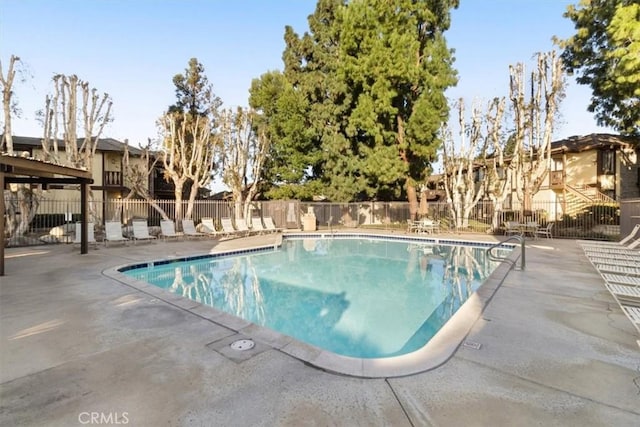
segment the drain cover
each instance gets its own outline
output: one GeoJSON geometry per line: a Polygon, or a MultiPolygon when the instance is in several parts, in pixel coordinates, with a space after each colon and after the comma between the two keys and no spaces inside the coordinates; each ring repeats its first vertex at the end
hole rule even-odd
{"type": "Polygon", "coordinates": [[[254,341],[249,339],[243,339],[235,341],[229,345],[233,350],[244,351],[252,349],[255,345],[254,341]]]}
{"type": "Polygon", "coordinates": [[[470,348],[475,350],[479,350],[482,346],[482,344],[477,342],[471,341],[464,341],[462,345],[465,347],[470,348]]]}

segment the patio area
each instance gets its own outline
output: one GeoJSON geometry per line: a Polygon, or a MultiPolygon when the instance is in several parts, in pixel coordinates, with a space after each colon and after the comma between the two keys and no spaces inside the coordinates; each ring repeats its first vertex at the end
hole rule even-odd
{"type": "MultiPolygon", "coordinates": [[[[270,426],[330,425],[457,426],[530,425],[637,426],[640,419],[640,337],[574,240],[527,239],[527,265],[525,271],[511,271],[467,336],[468,345],[462,345],[446,363],[433,370],[402,378],[364,379],[333,374],[314,368],[256,338],[256,348],[240,358],[225,349],[238,334],[196,313],[198,304],[172,295],[160,299],[105,276],[103,270],[138,261],[272,244],[277,236],[267,235],[220,241],[207,239],[100,247],[82,256],[72,244],[6,249],[6,276],[0,279],[0,426],[60,426],[83,425],[96,414],[105,423],[141,426],[171,425],[270,426]]],[[[486,235],[463,235],[459,239],[495,239],[486,235]]]]}

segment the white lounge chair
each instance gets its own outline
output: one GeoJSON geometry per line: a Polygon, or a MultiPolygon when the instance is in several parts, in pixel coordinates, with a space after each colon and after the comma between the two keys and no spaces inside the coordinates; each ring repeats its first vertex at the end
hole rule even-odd
{"type": "Polygon", "coordinates": [[[261,234],[267,231],[265,227],[263,226],[262,221],[260,217],[253,217],[251,220],[251,230],[259,234],[261,234]]]}
{"type": "Polygon", "coordinates": [[[278,232],[283,230],[281,229],[276,227],[271,217],[265,217],[263,218],[264,224],[266,229],[273,232],[278,232]]]}
{"type": "Polygon", "coordinates": [[[205,234],[197,231],[196,228],[192,219],[184,219],[181,221],[184,235],[188,237],[203,237],[207,235],[205,234]]]}
{"type": "Polygon", "coordinates": [[[626,246],[583,246],[585,253],[610,254],[621,254],[636,255],[640,255],[640,251],[636,249],[640,244],[640,239],[637,239],[630,244],[626,246]]]}
{"type": "Polygon", "coordinates": [[[638,253],[636,249],[640,244],[640,237],[627,245],[618,245],[620,244],[612,245],[581,245],[585,251],[599,251],[605,253],[627,253],[631,252],[634,253],[638,253]]]}
{"type": "Polygon", "coordinates": [[[218,232],[217,231],[212,217],[204,217],[201,219],[202,229],[204,234],[214,237],[217,236],[218,232]]]}
{"type": "Polygon", "coordinates": [[[237,218],[235,222],[236,222],[236,228],[238,233],[241,234],[245,236],[249,236],[251,234],[251,230],[248,226],[245,219],[237,218]]]}
{"type": "Polygon", "coordinates": [[[600,273],[609,273],[640,277],[640,267],[635,266],[627,264],[623,261],[615,264],[611,263],[606,263],[594,262],[594,265],[600,273]]]}
{"type": "Polygon", "coordinates": [[[149,234],[149,229],[146,221],[141,221],[135,220],[137,221],[132,221],[133,237],[134,245],[137,240],[146,241],[152,241],[156,239],[156,237],[149,234]]]}
{"type": "MultiPolygon", "coordinates": [[[[601,247],[606,246],[619,247],[623,247],[630,243],[633,239],[640,229],[640,224],[636,224],[631,232],[625,237],[618,242],[605,242],[589,240],[579,240],[578,242],[584,247],[601,247]]],[[[640,240],[639,238],[634,241],[640,240]]]]}
{"type": "Polygon", "coordinates": [[[611,284],[620,284],[634,286],[640,286],[640,278],[638,277],[625,275],[605,273],[600,273],[604,280],[611,284]]]}
{"type": "Polygon", "coordinates": [[[607,257],[596,255],[593,256],[589,256],[590,261],[594,264],[600,265],[619,266],[628,267],[632,267],[640,269],[640,259],[636,259],[630,260],[625,258],[623,259],[607,257]]]}
{"type": "Polygon", "coordinates": [[[129,239],[123,236],[121,223],[118,221],[106,221],[105,224],[105,239],[104,237],[105,246],[108,246],[108,242],[121,242],[126,244],[129,240],[129,239]]]}
{"type": "Polygon", "coordinates": [[[621,304],[632,306],[640,307],[640,287],[634,286],[606,283],[605,285],[610,292],[618,301],[621,304]]]}
{"type": "Polygon", "coordinates": [[[227,236],[237,235],[239,233],[238,232],[233,225],[231,218],[221,218],[221,221],[222,233],[227,236]]]}
{"type": "Polygon", "coordinates": [[[624,304],[621,304],[622,308],[623,308],[627,315],[627,316],[634,325],[639,332],[640,330],[640,307],[635,307],[624,304]]]}
{"type": "MultiPolygon", "coordinates": [[[[87,242],[92,244],[97,245],[97,241],[95,239],[94,227],[94,223],[90,222],[87,225],[87,242]]],[[[72,244],[81,244],[81,232],[82,222],[75,222],[75,238],[72,244]]]]}
{"type": "Polygon", "coordinates": [[[179,239],[182,235],[175,230],[175,225],[174,221],[170,220],[161,220],[160,224],[161,228],[161,234],[164,240],[171,238],[179,239]]]}

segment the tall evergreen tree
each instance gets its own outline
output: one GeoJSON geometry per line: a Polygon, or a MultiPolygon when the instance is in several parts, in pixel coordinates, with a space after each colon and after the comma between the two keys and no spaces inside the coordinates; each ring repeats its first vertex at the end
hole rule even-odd
{"type": "Polygon", "coordinates": [[[422,180],[439,144],[438,133],[441,124],[449,116],[444,90],[456,83],[451,54],[442,33],[449,27],[449,10],[457,5],[457,0],[433,0],[389,2],[382,0],[363,0],[348,2],[337,0],[320,0],[314,14],[309,17],[309,32],[300,38],[288,27],[286,31],[285,75],[294,88],[302,94],[308,103],[307,115],[314,142],[321,155],[315,176],[323,185],[325,194],[333,200],[342,201],[374,197],[382,199],[398,198],[406,194],[413,206],[417,209],[416,183],[422,180]]]}
{"type": "Polygon", "coordinates": [[[215,112],[221,103],[218,97],[214,94],[212,85],[209,82],[205,72],[204,66],[199,62],[197,58],[191,58],[188,63],[188,67],[184,73],[180,73],[175,75],[172,80],[175,87],[176,103],[169,107],[169,112],[180,112],[204,116],[215,112]]]}
{"type": "Polygon", "coordinates": [[[592,87],[592,97],[588,110],[594,113],[599,124],[612,127],[623,134],[640,135],[640,5],[637,0],[580,0],[578,6],[570,5],[564,15],[575,24],[576,34],[566,40],[555,40],[563,49],[562,58],[567,72],[578,72],[577,83],[592,87]]]}
{"type": "Polygon", "coordinates": [[[349,89],[339,75],[339,56],[341,23],[338,18],[347,1],[343,0],[319,0],[314,13],[308,17],[309,30],[301,37],[296,34],[290,26],[285,29],[285,38],[286,48],[283,56],[285,67],[284,74],[295,90],[304,100],[308,127],[308,143],[317,154],[309,165],[311,175],[305,184],[308,190],[320,191],[332,200],[339,201],[350,201],[365,188],[364,178],[356,164],[352,143],[347,137],[345,130],[350,104],[350,96],[349,89]]]}
{"type": "Polygon", "coordinates": [[[270,171],[283,178],[284,168],[297,173],[287,175],[301,188],[322,194],[335,201],[348,201],[374,198],[391,200],[407,195],[415,212],[417,208],[416,184],[423,179],[440,143],[438,135],[441,124],[448,118],[448,105],[443,91],[456,83],[456,74],[452,67],[452,57],[443,35],[450,22],[450,10],[458,5],[458,0],[406,0],[391,2],[383,0],[319,0],[313,14],[308,17],[309,31],[300,36],[290,27],[285,28],[284,77],[287,83],[278,81],[274,75],[264,75],[252,88],[253,107],[261,109],[273,133],[270,171]],[[297,122],[297,126],[283,114],[287,107],[297,122]],[[290,155],[296,151],[303,154],[296,156],[290,155]]]}
{"type": "Polygon", "coordinates": [[[456,73],[452,66],[453,59],[443,34],[450,24],[450,10],[458,5],[458,0],[407,0],[391,2],[383,0],[361,0],[352,2],[344,10],[340,36],[339,72],[349,88],[353,108],[349,115],[346,129],[348,138],[357,143],[357,155],[361,160],[359,169],[366,177],[368,196],[397,197],[405,190],[413,214],[418,208],[416,184],[423,180],[440,144],[439,133],[441,125],[448,117],[448,104],[444,93],[446,89],[456,84],[456,73]]]}
{"type": "Polygon", "coordinates": [[[309,199],[313,194],[313,170],[318,161],[318,150],[314,142],[313,134],[309,129],[307,117],[308,105],[299,91],[294,90],[293,85],[278,71],[264,73],[259,79],[253,80],[250,90],[249,104],[256,112],[254,121],[257,128],[264,132],[271,142],[269,155],[265,162],[262,177],[268,186],[265,190],[268,197],[277,199],[294,198],[309,199]]]}

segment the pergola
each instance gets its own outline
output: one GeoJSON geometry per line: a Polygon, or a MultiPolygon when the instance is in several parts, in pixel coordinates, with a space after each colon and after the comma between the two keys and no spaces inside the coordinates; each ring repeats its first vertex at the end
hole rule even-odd
{"type": "MultiPolygon", "coordinates": [[[[87,218],[89,185],[93,183],[92,175],[89,171],[61,166],[33,159],[0,154],[0,188],[4,192],[5,186],[12,183],[25,184],[41,184],[45,186],[49,184],[79,184],[81,193],[81,254],[88,254],[88,225],[87,218]]],[[[5,207],[4,194],[0,199],[0,212],[2,216],[0,220],[0,237],[2,237],[2,244],[0,244],[0,277],[5,275],[5,244],[4,240],[5,232],[5,207]]]]}

